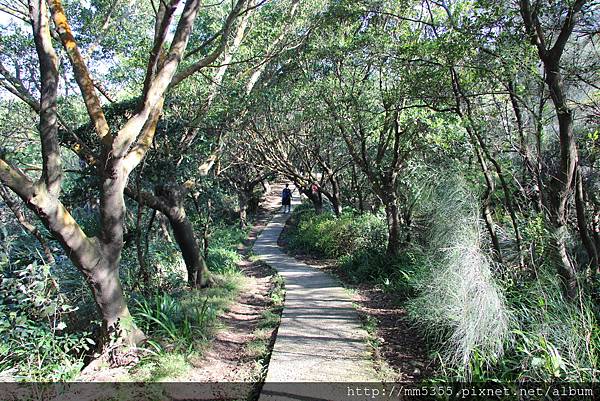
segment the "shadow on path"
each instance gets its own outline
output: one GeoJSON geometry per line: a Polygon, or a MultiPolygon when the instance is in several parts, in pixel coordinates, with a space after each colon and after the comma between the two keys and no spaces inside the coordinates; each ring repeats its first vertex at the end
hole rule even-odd
{"type": "Polygon", "coordinates": [[[286,294],[283,312],[265,383],[262,392],[261,399],[269,399],[270,388],[281,382],[357,382],[378,381],[366,343],[367,333],[362,327],[357,313],[350,297],[337,280],[328,274],[286,255],[276,244],[289,214],[277,213],[256,240],[253,250],[262,260],[278,271],[285,281],[286,294]]]}

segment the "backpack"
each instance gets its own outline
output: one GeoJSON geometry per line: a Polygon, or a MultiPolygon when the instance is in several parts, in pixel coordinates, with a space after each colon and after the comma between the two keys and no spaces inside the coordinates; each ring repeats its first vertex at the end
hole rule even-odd
{"type": "Polygon", "coordinates": [[[283,191],[282,195],[282,199],[285,201],[289,200],[291,197],[291,190],[289,188],[285,188],[283,191]]]}

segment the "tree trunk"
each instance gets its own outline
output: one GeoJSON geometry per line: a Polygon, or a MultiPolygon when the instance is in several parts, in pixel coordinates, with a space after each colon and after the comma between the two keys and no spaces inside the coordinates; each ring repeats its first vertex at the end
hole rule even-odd
{"type": "MultiPolygon", "coordinates": [[[[143,333],[135,325],[128,309],[123,290],[119,276],[119,260],[107,261],[111,258],[101,257],[101,262],[95,266],[90,266],[85,262],[82,267],[86,280],[90,287],[98,310],[102,318],[102,331],[100,349],[111,339],[116,337],[124,340],[126,344],[131,345],[139,344],[145,337],[143,333]]],[[[91,261],[96,260],[97,256],[87,259],[91,261]]]]}
{"type": "MultiPolygon", "coordinates": [[[[453,89],[456,102],[456,111],[459,116],[464,119],[466,118],[468,123],[465,127],[472,144],[486,183],[486,189],[483,195],[482,204],[482,212],[485,223],[492,242],[494,258],[501,264],[503,261],[502,254],[497,234],[495,228],[491,207],[493,193],[495,189],[495,181],[489,169],[487,160],[493,159],[486,149],[485,144],[477,131],[474,119],[472,115],[472,110],[470,101],[462,89],[459,76],[453,66],[451,70],[453,89]],[[462,111],[464,102],[466,113],[462,111]]],[[[500,166],[496,166],[498,173],[500,166]]],[[[518,228],[516,228],[518,238],[518,228]]]]}
{"type": "Polygon", "coordinates": [[[204,287],[212,284],[209,272],[191,223],[186,213],[184,203],[187,190],[183,185],[164,185],[155,187],[156,197],[145,193],[143,197],[146,204],[150,207],[155,208],[163,212],[167,217],[171,226],[176,242],[181,250],[188,274],[188,282],[191,287],[204,287]]]}
{"type": "Polygon", "coordinates": [[[576,174],[575,200],[578,229],[580,236],[585,247],[590,261],[590,270],[593,272],[597,271],[599,265],[597,249],[593,240],[589,233],[586,221],[585,206],[585,202],[582,178],[581,173],[581,169],[579,168],[576,174]]]}
{"type": "Polygon", "coordinates": [[[240,228],[244,229],[247,225],[247,217],[249,205],[249,202],[252,196],[252,192],[247,191],[243,190],[238,192],[238,202],[239,210],[240,228]]]}
{"type": "Polygon", "coordinates": [[[103,179],[100,200],[100,207],[101,231],[99,237],[88,240],[94,245],[86,252],[81,254],[78,261],[71,256],[71,260],[76,264],[80,263],[81,269],[89,283],[103,321],[103,339],[112,339],[116,337],[130,345],[134,345],[143,339],[143,334],[135,325],[127,307],[119,276],[119,266],[124,243],[124,222],[126,211],[124,196],[124,191],[130,172],[124,167],[123,159],[114,159],[109,156],[104,163],[103,179]]]}
{"type": "Polygon", "coordinates": [[[491,209],[491,197],[492,189],[488,186],[484,194],[482,204],[482,212],[486,226],[492,242],[493,252],[495,258],[499,263],[503,262],[501,249],[496,231],[491,209]]]}
{"type": "Polygon", "coordinates": [[[383,205],[383,203],[380,197],[378,196],[373,196],[372,199],[372,201],[369,206],[370,210],[370,212],[374,214],[378,213],[380,209],[383,205]]]}
{"type": "Polygon", "coordinates": [[[169,231],[169,227],[167,224],[168,220],[167,216],[163,213],[159,211],[158,210],[157,219],[159,223],[159,227],[161,234],[163,238],[166,242],[171,243],[173,242],[169,231]]]}
{"type": "MultiPolygon", "coordinates": [[[[491,209],[491,198],[495,188],[494,180],[490,173],[486,162],[479,147],[478,147],[473,135],[471,134],[475,148],[476,154],[486,182],[486,189],[483,195],[482,202],[482,213],[492,244],[494,257],[499,263],[503,262],[502,254],[495,226],[491,209]]],[[[469,133],[472,130],[468,129],[469,133]]]]}
{"type": "Polygon", "coordinates": [[[322,197],[317,194],[312,194],[310,198],[316,213],[320,215],[323,211],[323,204],[322,197]]]}
{"type": "Polygon", "coordinates": [[[543,179],[544,165],[542,158],[542,144],[543,124],[542,113],[545,103],[545,96],[543,96],[543,85],[542,88],[542,92],[540,98],[538,113],[536,116],[535,137],[535,149],[536,153],[535,162],[535,173],[538,195],[538,210],[543,211],[547,203],[547,199],[544,192],[545,187],[543,179]]]}
{"type": "Polygon", "coordinates": [[[268,181],[266,179],[262,181],[261,180],[261,184],[263,188],[263,195],[265,196],[269,195],[271,191],[271,187],[268,181]]]}
{"type": "MultiPolygon", "coordinates": [[[[150,278],[147,265],[145,256],[146,256],[145,248],[142,242],[142,235],[143,231],[142,226],[143,206],[140,202],[138,205],[136,220],[135,237],[136,253],[139,266],[139,273],[142,279],[136,283],[137,288],[144,292],[149,286],[150,282],[150,278]]],[[[151,223],[154,218],[154,213],[151,220],[151,223]]],[[[147,243],[147,237],[146,239],[146,245],[147,243]]]]}
{"type": "Polygon", "coordinates": [[[187,216],[184,205],[185,197],[188,191],[183,185],[173,184],[168,185],[161,185],[155,186],[155,195],[145,192],[137,193],[129,189],[125,191],[127,195],[138,202],[142,202],[147,206],[162,213],[168,220],[174,235],[175,240],[181,251],[186,267],[188,278],[188,282],[191,287],[204,287],[212,284],[212,280],[192,225],[187,216]]]}
{"type": "MultiPolygon", "coordinates": [[[[546,34],[537,16],[537,10],[533,9],[529,0],[519,0],[519,6],[525,29],[530,41],[537,48],[539,59],[543,63],[545,79],[555,110],[559,125],[560,163],[557,171],[553,171],[549,194],[548,216],[553,227],[554,245],[560,261],[557,265],[557,270],[562,279],[566,296],[574,300],[578,292],[578,287],[575,266],[567,252],[566,242],[569,235],[568,230],[568,207],[569,199],[576,185],[575,178],[578,167],[578,152],[573,130],[573,111],[569,108],[560,65],[560,61],[565,48],[577,22],[578,15],[585,4],[585,0],[578,0],[572,3],[561,26],[560,31],[550,49],[546,44],[546,34]]],[[[583,213],[578,224],[587,227],[583,213]]]]}
{"type": "Polygon", "coordinates": [[[332,205],[333,210],[336,217],[340,217],[342,213],[341,197],[341,193],[339,183],[337,179],[334,175],[330,175],[329,179],[332,188],[331,190],[330,199],[329,199],[332,205]]]}
{"type": "Polygon", "coordinates": [[[316,214],[321,214],[323,211],[323,203],[322,196],[320,192],[321,191],[313,192],[312,191],[310,187],[304,188],[296,184],[296,185],[304,195],[306,195],[309,200],[310,200],[312,204],[316,214]]]}
{"type": "Polygon", "coordinates": [[[169,218],[176,242],[181,250],[188,274],[188,283],[192,288],[199,287],[205,287],[211,284],[210,274],[205,261],[202,256],[200,248],[194,234],[192,224],[186,216],[178,214],[169,218]]]}
{"type": "MultiPolygon", "coordinates": [[[[26,203],[28,207],[36,213],[47,228],[61,244],[72,263],[81,272],[92,292],[94,301],[102,319],[102,328],[99,343],[100,351],[110,341],[116,338],[127,345],[136,345],[144,339],[144,335],[135,325],[127,307],[119,276],[119,265],[123,242],[118,229],[113,225],[122,225],[122,211],[118,197],[107,196],[100,208],[112,208],[111,212],[103,211],[103,216],[112,221],[113,229],[103,230],[103,236],[108,232],[114,232],[118,240],[114,242],[106,242],[100,237],[87,237],[83,231],[63,205],[57,198],[50,195],[43,186],[34,185],[30,187],[24,187],[19,195],[26,203]]],[[[117,192],[119,185],[115,185],[117,192]]],[[[114,181],[119,182],[120,177],[114,181]]]]}
{"type": "Polygon", "coordinates": [[[359,188],[358,192],[357,197],[358,195],[358,209],[361,214],[364,214],[365,212],[365,204],[362,192],[359,188]]]}
{"type": "Polygon", "coordinates": [[[339,190],[334,189],[331,192],[327,191],[323,191],[323,193],[330,203],[335,216],[339,218],[341,216],[342,210],[339,190]]]}
{"type": "Polygon", "coordinates": [[[358,182],[358,176],[357,178],[356,168],[354,164],[352,164],[352,171],[351,169],[352,175],[351,174],[352,180],[352,187],[355,193],[356,198],[357,206],[358,209],[361,214],[365,212],[364,198],[361,187],[360,186],[358,182]]]}
{"type": "Polygon", "coordinates": [[[396,257],[399,255],[400,247],[400,212],[396,200],[391,200],[385,205],[386,214],[386,218],[388,230],[388,240],[386,252],[386,255],[390,257],[396,257]]]}
{"type": "MultiPolygon", "coordinates": [[[[596,250],[600,252],[600,211],[596,210],[595,208],[594,213],[592,220],[592,235],[594,239],[596,250]]],[[[600,267],[598,267],[598,269],[592,272],[593,276],[600,274],[600,267]]]]}
{"type": "Polygon", "coordinates": [[[212,220],[211,215],[212,207],[211,200],[209,199],[207,200],[206,215],[206,219],[203,227],[202,236],[202,242],[203,256],[205,261],[208,260],[209,254],[209,247],[210,229],[210,225],[212,220]]]}
{"type": "Polygon", "coordinates": [[[522,249],[522,240],[515,210],[513,206],[510,190],[504,176],[500,165],[496,159],[491,155],[479,133],[475,133],[478,139],[486,157],[491,162],[494,167],[502,188],[504,196],[504,200],[505,206],[509,214],[515,235],[515,243],[518,256],[518,263],[521,268],[525,267],[524,255],[522,249]]]}
{"type": "MultiPolygon", "coordinates": [[[[573,112],[568,107],[561,73],[557,60],[544,60],[546,76],[546,82],[550,90],[551,97],[554,104],[559,125],[560,153],[560,168],[554,175],[551,187],[552,191],[549,195],[551,205],[550,212],[554,228],[555,247],[560,257],[560,262],[557,267],[558,273],[564,281],[566,295],[573,299],[577,293],[576,268],[568,255],[566,243],[568,236],[568,203],[570,195],[573,191],[576,172],[578,164],[578,154],[573,129],[573,112]]],[[[580,223],[586,226],[584,214],[580,223]]]]}
{"type": "MultiPolygon", "coordinates": [[[[537,131],[538,125],[536,122],[536,145],[535,164],[531,159],[531,154],[529,146],[526,139],[526,134],[522,111],[517,96],[515,86],[513,81],[509,81],[507,85],[511,102],[517,125],[517,131],[519,135],[519,152],[523,160],[523,164],[522,181],[525,181],[528,172],[530,178],[535,181],[535,188],[529,194],[524,190],[524,196],[530,199],[531,203],[535,208],[536,212],[542,212],[543,208],[543,187],[541,177],[541,140],[537,131]]],[[[533,111],[532,113],[535,119],[540,120],[533,111]]]]}
{"type": "Polygon", "coordinates": [[[405,207],[407,208],[402,208],[402,217],[404,225],[406,232],[405,243],[409,245],[412,240],[412,236],[411,234],[412,228],[412,212],[410,207],[405,207]]]}

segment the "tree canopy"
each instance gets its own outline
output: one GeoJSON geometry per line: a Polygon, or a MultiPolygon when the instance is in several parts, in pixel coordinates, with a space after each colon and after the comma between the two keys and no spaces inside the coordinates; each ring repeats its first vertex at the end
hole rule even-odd
{"type": "MultiPolygon", "coordinates": [[[[535,287],[551,293],[564,310],[591,314],[568,337],[584,332],[592,338],[589,351],[565,356],[582,369],[557,368],[562,379],[598,379],[598,370],[588,362],[598,356],[597,323],[600,263],[600,58],[598,54],[600,3],[588,0],[533,1],[411,0],[240,0],[213,2],[194,0],[91,0],[83,2],[63,0],[0,1],[0,197],[5,245],[15,235],[22,239],[0,250],[2,278],[15,278],[23,266],[49,266],[47,279],[66,283],[67,271],[83,286],[78,290],[56,288],[56,295],[96,310],[95,318],[69,327],[73,333],[91,332],[100,355],[116,343],[128,348],[153,336],[130,309],[144,297],[173,288],[192,290],[224,286],[218,268],[226,262],[210,254],[214,230],[251,227],[271,184],[292,182],[312,210],[299,215],[296,243],[357,268],[347,275],[359,281],[398,280],[394,292],[433,335],[433,348],[479,329],[481,333],[451,350],[441,350],[442,360],[466,378],[477,372],[487,379],[508,347],[510,334],[543,332],[543,324],[510,329],[509,302],[529,312],[535,287]],[[444,310],[453,305],[462,313],[472,305],[479,319],[469,329],[444,310]],[[186,274],[159,270],[160,260],[179,260],[186,274]],[[350,239],[326,224],[330,220],[364,237],[350,239]],[[445,286],[466,297],[463,306],[453,304],[445,286]],[[461,287],[460,280],[472,280],[473,288],[461,287]],[[177,277],[176,283],[165,284],[166,277],[177,277]],[[25,256],[22,249],[40,249],[25,256]]],[[[0,305],[8,311],[17,308],[9,295],[0,296],[0,305]]]]}

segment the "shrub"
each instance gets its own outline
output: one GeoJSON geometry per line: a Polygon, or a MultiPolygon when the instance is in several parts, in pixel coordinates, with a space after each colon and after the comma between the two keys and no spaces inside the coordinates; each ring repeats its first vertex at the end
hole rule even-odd
{"type": "Polygon", "coordinates": [[[570,381],[596,381],[600,375],[598,367],[600,347],[598,319],[594,312],[593,300],[586,296],[582,296],[577,303],[564,299],[559,280],[554,273],[554,267],[543,267],[538,272],[537,281],[509,288],[508,299],[514,307],[517,320],[514,330],[515,336],[514,340],[510,345],[511,349],[506,368],[515,378],[544,381],[560,379],[570,381]]]}
{"type": "Polygon", "coordinates": [[[335,258],[362,253],[380,253],[385,250],[385,246],[387,239],[387,229],[384,222],[379,218],[371,214],[357,215],[345,213],[337,219],[332,213],[328,212],[317,214],[312,210],[296,209],[292,218],[299,221],[298,225],[292,231],[290,245],[293,249],[308,251],[327,258],[335,258]]]}
{"type": "Polygon", "coordinates": [[[217,227],[211,235],[209,242],[209,248],[207,264],[211,272],[222,274],[231,274],[239,271],[238,264],[242,258],[237,250],[238,245],[247,237],[247,230],[240,229],[236,227],[217,227]]]}
{"type": "Polygon", "coordinates": [[[421,262],[421,253],[415,249],[408,250],[396,259],[391,259],[386,255],[387,233],[387,227],[383,217],[371,214],[357,214],[345,211],[339,218],[328,212],[317,214],[308,205],[295,208],[291,221],[298,223],[291,226],[287,235],[290,249],[297,252],[305,252],[321,257],[337,259],[338,265],[352,283],[375,282],[386,290],[399,292],[406,296],[412,294],[417,267],[421,262]]]}
{"type": "Polygon", "coordinates": [[[89,332],[79,331],[77,327],[70,327],[71,314],[78,309],[71,306],[65,296],[59,293],[59,284],[50,275],[50,267],[46,265],[39,265],[35,263],[4,273],[4,277],[0,283],[0,338],[2,339],[0,349],[0,371],[14,379],[51,381],[72,379],[83,366],[83,357],[94,343],[89,332]]]}

